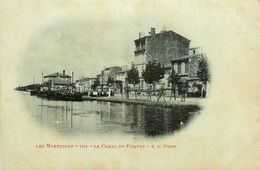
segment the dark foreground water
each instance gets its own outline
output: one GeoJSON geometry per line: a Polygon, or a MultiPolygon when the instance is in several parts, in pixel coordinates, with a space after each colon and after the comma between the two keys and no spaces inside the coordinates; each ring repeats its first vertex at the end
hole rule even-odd
{"type": "Polygon", "coordinates": [[[179,106],[172,108],[150,106],[131,104],[112,103],[108,102],[86,101],[77,102],[63,101],[57,101],[49,100],[33,96],[26,92],[17,92],[25,103],[29,113],[43,128],[46,128],[52,131],[57,131],[62,134],[69,135],[99,135],[104,134],[108,135],[112,134],[119,135],[129,135],[146,137],[149,136],[153,136],[169,134],[173,134],[175,131],[185,127],[193,117],[199,113],[198,107],[186,106],[179,106]]]}

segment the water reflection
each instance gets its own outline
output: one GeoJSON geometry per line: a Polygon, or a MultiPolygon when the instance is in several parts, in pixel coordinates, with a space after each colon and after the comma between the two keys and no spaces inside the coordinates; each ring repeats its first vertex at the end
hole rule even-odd
{"type": "Polygon", "coordinates": [[[40,122],[42,127],[57,131],[63,134],[72,135],[89,135],[112,134],[140,136],[154,136],[166,134],[171,134],[175,131],[185,126],[194,115],[198,114],[199,108],[194,106],[186,107],[188,106],[179,106],[172,108],[138,105],[91,101],[76,102],[62,101],[53,101],[40,98],[24,93],[21,96],[26,103],[29,112],[33,118],[40,122]]]}

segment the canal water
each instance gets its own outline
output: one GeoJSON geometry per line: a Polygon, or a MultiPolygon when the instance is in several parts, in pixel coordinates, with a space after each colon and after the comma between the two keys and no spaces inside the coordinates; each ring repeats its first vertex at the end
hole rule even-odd
{"type": "Polygon", "coordinates": [[[134,104],[114,103],[108,102],[86,101],[75,102],[67,101],[60,101],[50,100],[34,96],[30,96],[29,92],[17,92],[20,96],[22,101],[24,101],[29,114],[34,119],[44,128],[66,135],[78,136],[87,135],[103,135],[101,134],[110,135],[131,135],[134,137],[150,137],[164,135],[170,135],[188,125],[189,121],[195,116],[199,114],[199,108],[194,106],[177,106],[173,108],[150,106],[134,104]]]}

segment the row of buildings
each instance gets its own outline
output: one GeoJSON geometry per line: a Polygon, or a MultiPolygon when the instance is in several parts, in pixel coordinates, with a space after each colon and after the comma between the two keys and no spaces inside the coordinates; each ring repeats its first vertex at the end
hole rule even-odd
{"type": "MultiPolygon", "coordinates": [[[[165,71],[165,76],[157,86],[159,89],[162,85],[165,87],[171,87],[168,83],[167,79],[173,68],[183,79],[187,80],[189,88],[188,91],[201,90],[202,84],[197,75],[198,65],[198,60],[205,55],[201,48],[190,48],[190,40],[170,30],[168,31],[164,30],[156,34],[156,28],[151,28],[149,35],[145,35],[140,32],[138,39],[134,40],[135,48],[133,57],[133,61],[131,65],[107,67],[94,77],[88,77],[77,80],[74,86],[75,90],[81,92],[86,92],[95,90],[108,91],[108,88],[111,87],[110,80],[113,80],[113,84],[112,89],[117,92],[121,93],[125,86],[130,86],[127,82],[127,71],[134,65],[137,69],[139,73],[140,81],[136,88],[142,89],[146,89],[151,85],[146,84],[142,76],[142,70],[144,70],[146,64],[150,61],[156,61],[164,67],[165,71]]],[[[44,78],[49,78],[48,80],[53,87],[57,87],[65,89],[67,87],[61,87],[62,85],[61,81],[67,85],[73,82],[71,76],[66,75],[65,71],[62,73],[55,73],[44,78]]]]}

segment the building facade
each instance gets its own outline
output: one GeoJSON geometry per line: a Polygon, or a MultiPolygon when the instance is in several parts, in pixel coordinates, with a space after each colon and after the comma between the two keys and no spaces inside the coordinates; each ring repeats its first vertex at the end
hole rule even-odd
{"type": "Polygon", "coordinates": [[[100,84],[97,88],[103,91],[103,90],[107,91],[109,87],[107,83],[109,78],[109,77],[113,79],[115,81],[116,81],[117,75],[117,73],[122,71],[122,67],[116,66],[112,66],[114,67],[109,67],[104,69],[104,70],[101,71],[101,74],[99,74],[98,73],[97,78],[100,83],[100,84]]]}
{"type": "Polygon", "coordinates": [[[121,94],[123,91],[123,90],[127,84],[127,72],[129,71],[128,66],[129,65],[124,65],[126,66],[122,66],[122,71],[116,73],[116,80],[115,78],[116,88],[118,92],[119,90],[121,94]]]}
{"type": "Polygon", "coordinates": [[[177,58],[183,56],[189,55],[190,41],[190,40],[170,30],[171,31],[165,31],[158,33],[157,34],[155,28],[151,28],[151,31],[149,36],[139,37],[138,39],[134,40],[135,44],[135,63],[136,65],[148,63],[148,61],[152,61],[155,60],[163,65],[169,64],[171,59],[177,58]]]}
{"type": "Polygon", "coordinates": [[[76,80],[76,91],[81,92],[85,92],[93,90],[93,86],[95,81],[96,81],[96,78],[83,78],[79,80],[76,80]]]}
{"type": "MultiPolygon", "coordinates": [[[[151,28],[151,32],[150,32],[149,36],[143,36],[139,32],[139,38],[135,40],[134,39],[135,47],[135,52],[134,50],[135,57],[134,62],[137,69],[139,73],[140,81],[139,88],[144,89],[148,88],[148,86],[144,81],[142,77],[142,71],[145,70],[145,65],[150,61],[156,61],[166,68],[166,71],[167,75],[170,69],[167,69],[171,64],[171,60],[178,58],[189,55],[190,49],[189,51],[190,45],[190,40],[170,30],[171,31],[163,31],[157,34],[155,28],[151,28]]],[[[164,79],[164,84],[166,84],[166,79],[164,79]]]]}
{"type": "Polygon", "coordinates": [[[69,88],[72,84],[72,81],[71,76],[65,74],[65,70],[63,70],[63,73],[61,73],[57,72],[43,77],[44,78],[43,83],[43,87],[44,89],[42,90],[65,90],[69,88]]]}
{"type": "Polygon", "coordinates": [[[188,93],[193,93],[198,92],[198,94],[200,93],[203,87],[203,83],[199,78],[197,74],[199,64],[199,60],[203,58],[201,57],[206,57],[205,53],[202,53],[202,49],[201,48],[197,48],[195,49],[191,49],[190,55],[178,58],[171,60],[172,65],[172,69],[178,74],[181,76],[181,80],[184,81],[186,81],[188,84],[188,93]]]}

